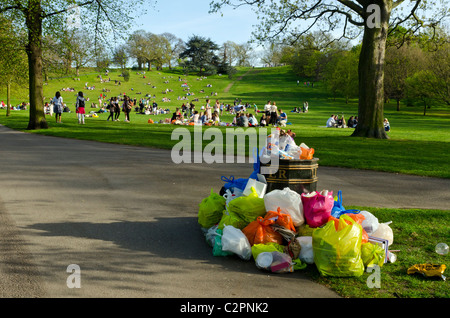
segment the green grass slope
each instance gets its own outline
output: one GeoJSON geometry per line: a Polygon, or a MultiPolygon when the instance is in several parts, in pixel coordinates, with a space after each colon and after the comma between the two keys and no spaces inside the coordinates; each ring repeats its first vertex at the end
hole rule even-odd
{"type": "MultiPolygon", "coordinates": [[[[314,87],[303,84],[303,79],[296,77],[289,66],[272,68],[241,68],[233,80],[224,75],[204,77],[194,75],[184,76],[180,69],[142,72],[130,70],[130,80],[126,83],[120,75],[120,71],[112,70],[108,75],[96,73],[88,69],[81,73],[78,80],[71,77],[52,79],[44,87],[44,94],[47,102],[59,90],[68,106],[74,111],[76,93],[81,90],[90,100],[88,104],[97,102],[101,93],[108,97],[126,94],[137,99],[143,98],[148,94],[158,103],[159,107],[170,110],[170,114],[160,115],[143,115],[132,112],[130,123],[120,122],[107,122],[108,113],[100,114],[98,118],[88,118],[86,126],[78,126],[75,113],[63,113],[63,124],[57,124],[48,115],[49,129],[31,132],[39,134],[159,148],[171,149],[178,141],[170,139],[173,129],[181,126],[158,124],[148,124],[149,117],[155,121],[170,117],[175,108],[180,107],[187,100],[178,100],[183,96],[195,104],[198,111],[208,97],[213,104],[216,99],[231,105],[235,99],[241,99],[243,103],[256,104],[261,111],[267,100],[275,101],[288,115],[288,129],[292,129],[296,134],[296,144],[304,143],[315,149],[315,156],[319,158],[319,165],[357,168],[447,178],[450,174],[448,167],[450,134],[450,113],[448,108],[432,107],[424,117],[422,107],[409,107],[402,105],[401,111],[397,111],[394,103],[385,105],[385,115],[391,123],[390,140],[378,140],[350,137],[352,129],[332,129],[323,127],[331,114],[344,114],[346,119],[352,115],[357,115],[357,100],[351,100],[347,105],[344,99],[332,98],[321,83],[315,83],[314,87]],[[301,107],[306,100],[309,104],[309,113],[290,113],[294,107],[301,107]],[[187,96],[183,83],[187,83],[193,95],[187,96]],[[99,75],[104,78],[111,78],[111,82],[101,83],[99,75]],[[85,89],[85,82],[89,86],[95,86],[94,91],[85,89]],[[74,88],[73,92],[63,91],[64,88],[74,88]],[[163,102],[163,98],[171,99],[167,102],[163,102]],[[121,81],[121,85],[116,84],[115,80],[121,81]]],[[[27,129],[28,111],[13,111],[10,117],[5,117],[5,110],[0,110],[0,124],[21,130],[27,129]]],[[[13,92],[13,104],[27,100],[25,91],[13,92]]],[[[234,115],[224,114],[220,121],[231,123],[234,115]]],[[[87,107],[87,112],[99,110],[87,107]]],[[[231,128],[219,127],[224,132],[231,128]]],[[[254,112],[253,107],[249,112],[254,112]]]]}

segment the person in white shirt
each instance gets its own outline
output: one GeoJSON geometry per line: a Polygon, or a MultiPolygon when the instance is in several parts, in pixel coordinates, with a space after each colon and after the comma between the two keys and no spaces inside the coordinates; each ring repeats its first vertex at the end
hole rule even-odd
{"type": "Polygon", "coordinates": [[[326,127],[331,128],[333,128],[337,126],[337,124],[335,118],[336,116],[335,115],[331,115],[331,117],[327,120],[326,127]]]}
{"type": "Polygon", "coordinates": [[[63,99],[61,96],[60,91],[56,92],[55,96],[52,101],[53,106],[53,110],[55,114],[55,119],[57,123],[61,123],[61,117],[63,110],[63,99]]]}
{"type": "Polygon", "coordinates": [[[275,102],[272,103],[270,110],[270,125],[271,123],[273,127],[274,126],[277,124],[278,120],[278,116],[277,107],[275,102]]]}
{"type": "Polygon", "coordinates": [[[270,117],[271,103],[271,102],[270,99],[264,107],[264,111],[266,115],[266,118],[269,118],[270,117]]]}

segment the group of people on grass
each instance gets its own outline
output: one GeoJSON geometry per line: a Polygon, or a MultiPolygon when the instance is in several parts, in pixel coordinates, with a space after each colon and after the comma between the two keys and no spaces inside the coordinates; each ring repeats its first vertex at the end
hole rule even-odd
{"type": "MultiPolygon", "coordinates": [[[[22,102],[16,106],[9,105],[10,110],[27,110],[29,105],[29,103],[22,102]]],[[[2,102],[1,100],[0,105],[0,109],[6,109],[7,107],[3,100],[2,102]]]]}
{"type": "Polygon", "coordinates": [[[332,114],[328,119],[326,123],[326,127],[329,128],[356,128],[358,121],[358,116],[351,116],[348,121],[346,121],[344,115],[341,115],[338,119],[338,115],[332,114]]]}
{"type": "MultiPolygon", "coordinates": [[[[195,110],[195,105],[191,102],[183,103],[182,108],[177,108],[169,122],[178,124],[185,123],[191,123],[203,125],[227,125],[245,127],[286,126],[287,122],[287,114],[277,107],[276,103],[269,100],[265,106],[263,112],[259,111],[256,105],[253,106],[255,110],[255,115],[247,111],[252,107],[249,103],[243,104],[241,100],[237,99],[234,102],[234,106],[224,104],[217,100],[212,105],[210,99],[206,99],[206,102],[201,106],[200,111],[195,110]],[[220,118],[224,113],[224,111],[235,115],[231,123],[222,123],[220,118]],[[262,113],[259,120],[255,117],[258,113],[262,113]]],[[[134,108],[135,112],[140,114],[155,115],[166,114],[170,112],[170,109],[161,110],[155,101],[151,104],[143,99],[137,100],[125,95],[118,97],[111,97],[107,103],[103,103],[103,98],[107,97],[102,95],[99,99],[102,108],[96,113],[110,112],[107,121],[118,121],[122,111],[125,116],[125,122],[130,122],[130,114],[134,108]]],[[[70,111],[64,102],[59,90],[48,105],[46,103],[46,113],[55,114],[55,119],[57,123],[62,123],[62,113],[70,111]]],[[[86,114],[86,103],[89,99],[85,98],[81,90],[77,95],[75,102],[76,112],[79,124],[85,124],[85,116],[91,116],[86,114]]]]}
{"type": "MultiPolygon", "coordinates": [[[[326,127],[329,128],[356,128],[358,123],[358,116],[350,116],[350,117],[346,123],[344,115],[341,115],[338,119],[338,115],[332,114],[328,119],[326,123],[326,127]]],[[[384,127],[385,131],[389,132],[390,130],[390,124],[387,118],[385,118],[384,121],[384,127]]]]}

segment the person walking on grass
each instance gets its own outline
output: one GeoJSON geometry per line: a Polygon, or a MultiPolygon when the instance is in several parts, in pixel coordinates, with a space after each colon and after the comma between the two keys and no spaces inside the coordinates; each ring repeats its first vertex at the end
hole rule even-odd
{"type": "Polygon", "coordinates": [[[52,101],[53,105],[53,112],[55,113],[55,117],[56,123],[62,123],[61,121],[61,117],[63,110],[63,99],[59,91],[57,91],[52,101]]]}
{"type": "Polygon", "coordinates": [[[76,101],[76,112],[78,120],[78,124],[85,124],[85,101],[82,90],[78,94],[76,101]]]}
{"type": "Polygon", "coordinates": [[[114,111],[114,121],[119,121],[120,114],[121,112],[119,102],[116,97],[114,101],[115,108],[114,111]]]}
{"type": "Polygon", "coordinates": [[[270,123],[273,126],[277,125],[278,120],[277,107],[275,102],[272,103],[270,110],[270,123]]]}
{"type": "Polygon", "coordinates": [[[125,122],[130,122],[130,117],[129,117],[131,109],[130,101],[129,100],[127,96],[124,96],[124,103],[123,101],[122,109],[125,115],[125,122]]]}
{"type": "Polygon", "coordinates": [[[108,118],[107,119],[108,122],[110,118],[112,122],[113,120],[114,122],[115,106],[114,99],[116,98],[112,97],[110,99],[109,105],[107,107],[109,110],[110,114],[108,118]]]}

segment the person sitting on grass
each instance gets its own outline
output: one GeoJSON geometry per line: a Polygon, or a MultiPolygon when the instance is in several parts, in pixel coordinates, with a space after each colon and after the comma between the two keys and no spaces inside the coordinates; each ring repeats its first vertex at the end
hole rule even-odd
{"type": "Polygon", "coordinates": [[[340,128],[346,128],[346,122],[344,116],[342,115],[337,121],[337,127],[340,128]]]}
{"type": "Polygon", "coordinates": [[[333,128],[337,127],[336,118],[336,117],[333,113],[327,121],[326,126],[328,128],[333,128]]]}
{"type": "Polygon", "coordinates": [[[233,119],[232,124],[233,126],[237,126],[238,124],[239,116],[240,118],[241,114],[239,111],[237,114],[236,112],[236,115],[233,119]]]}
{"type": "Polygon", "coordinates": [[[265,113],[263,113],[260,119],[260,121],[259,125],[262,127],[268,126],[267,125],[266,117],[265,113]]]}
{"type": "Polygon", "coordinates": [[[349,120],[347,122],[347,127],[351,128],[355,128],[355,123],[354,116],[350,116],[349,120]]]}
{"type": "Polygon", "coordinates": [[[384,121],[384,128],[386,132],[389,132],[390,130],[390,124],[387,118],[385,118],[384,121]]]}
{"type": "Polygon", "coordinates": [[[284,127],[285,125],[286,127],[287,119],[287,114],[280,109],[279,111],[280,115],[278,119],[279,124],[284,127]]]}
{"type": "Polygon", "coordinates": [[[205,124],[207,120],[207,117],[206,112],[201,112],[200,121],[203,126],[205,124]]]}
{"type": "Polygon", "coordinates": [[[247,127],[249,126],[249,122],[248,118],[245,114],[241,114],[237,120],[237,122],[236,120],[237,126],[242,127],[247,127]]]}
{"type": "Polygon", "coordinates": [[[258,122],[254,116],[254,115],[250,113],[248,117],[249,121],[249,127],[256,127],[258,126],[258,122]]]}

